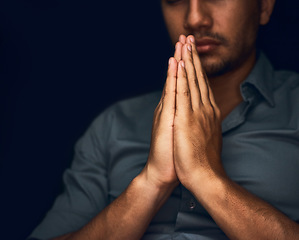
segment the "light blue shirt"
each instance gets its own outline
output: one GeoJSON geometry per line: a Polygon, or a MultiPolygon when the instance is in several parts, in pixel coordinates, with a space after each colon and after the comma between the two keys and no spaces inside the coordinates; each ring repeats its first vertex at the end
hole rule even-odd
{"type": "MultiPolygon", "coordinates": [[[[225,170],[230,178],[251,192],[272,205],[299,224],[299,75],[291,72],[283,71],[274,71],[266,57],[261,53],[253,70],[246,80],[241,84],[240,89],[244,101],[231,112],[222,123],[223,141],[222,160],[225,170]]],[[[153,113],[160,98],[160,91],[151,94],[120,102],[110,107],[97,118],[76,145],[75,156],[71,168],[66,170],[63,178],[65,186],[65,190],[56,200],[52,208],[47,214],[42,222],[33,232],[31,236],[38,239],[47,239],[77,230],[86,224],[106,206],[123,192],[130,182],[142,169],[146,163],[149,151],[153,113]]],[[[174,191],[170,197],[151,222],[143,238],[145,240],[164,240],[168,239],[187,240],[196,239],[201,240],[228,239],[206,211],[195,199],[190,192],[180,185],[174,191]]]]}

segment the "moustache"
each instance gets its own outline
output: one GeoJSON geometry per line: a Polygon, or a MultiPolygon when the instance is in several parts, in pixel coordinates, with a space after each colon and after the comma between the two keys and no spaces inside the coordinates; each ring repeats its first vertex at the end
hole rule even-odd
{"type": "Polygon", "coordinates": [[[228,40],[220,34],[211,32],[196,32],[194,33],[193,34],[194,38],[195,36],[195,40],[200,40],[202,38],[206,37],[214,39],[221,42],[224,46],[225,45],[228,43],[228,40]]]}

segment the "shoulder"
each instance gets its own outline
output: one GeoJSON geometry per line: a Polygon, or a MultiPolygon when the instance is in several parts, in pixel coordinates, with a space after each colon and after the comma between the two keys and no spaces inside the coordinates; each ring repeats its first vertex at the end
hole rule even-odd
{"type": "Polygon", "coordinates": [[[96,117],[93,121],[88,130],[88,132],[98,137],[105,138],[110,138],[123,132],[127,129],[128,130],[133,133],[148,127],[150,131],[151,128],[154,111],[160,99],[161,91],[154,92],[135,97],[117,102],[112,105],[105,110],[96,117]]]}
{"type": "Polygon", "coordinates": [[[299,74],[295,72],[289,71],[275,71],[275,87],[273,93],[275,104],[278,111],[288,119],[289,124],[299,127],[299,110],[298,106],[299,98],[299,74]]]}
{"type": "Polygon", "coordinates": [[[115,103],[99,114],[97,118],[93,121],[93,125],[98,125],[103,123],[103,121],[113,121],[118,119],[122,121],[134,121],[142,119],[152,114],[158,103],[161,95],[161,91],[154,92],[139,96],[119,101],[115,103]]]}
{"type": "Polygon", "coordinates": [[[298,92],[299,90],[299,73],[291,71],[285,70],[280,70],[278,71],[274,71],[275,85],[275,90],[277,90],[281,88],[285,90],[298,92]]]}
{"type": "Polygon", "coordinates": [[[161,95],[161,91],[158,91],[154,92],[139,96],[121,101],[116,103],[117,104],[112,105],[110,109],[118,114],[122,114],[125,116],[130,117],[141,116],[147,112],[149,111],[152,112],[156,107],[160,99],[161,95]]]}
{"type": "Polygon", "coordinates": [[[283,100],[288,102],[288,103],[294,107],[299,100],[299,74],[295,72],[286,70],[280,70],[278,71],[274,71],[273,74],[273,95],[275,103],[279,103],[278,102],[283,100]]]}

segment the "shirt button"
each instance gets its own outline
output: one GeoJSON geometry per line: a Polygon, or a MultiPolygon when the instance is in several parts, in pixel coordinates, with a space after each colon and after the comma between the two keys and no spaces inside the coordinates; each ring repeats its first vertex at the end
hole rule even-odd
{"type": "Polygon", "coordinates": [[[190,210],[193,210],[196,206],[196,202],[192,199],[188,202],[188,206],[190,210]]]}

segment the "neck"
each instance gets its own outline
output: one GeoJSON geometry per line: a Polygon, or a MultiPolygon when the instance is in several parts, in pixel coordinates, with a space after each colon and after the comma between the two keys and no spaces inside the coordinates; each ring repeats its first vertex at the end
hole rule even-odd
{"type": "Polygon", "coordinates": [[[220,76],[209,78],[210,85],[214,95],[215,100],[221,112],[222,121],[238,104],[239,104],[243,101],[240,90],[240,85],[246,78],[250,73],[254,66],[256,61],[256,51],[254,51],[244,63],[239,67],[235,69],[220,76]]]}

